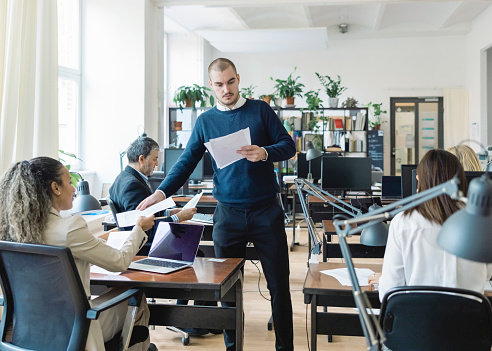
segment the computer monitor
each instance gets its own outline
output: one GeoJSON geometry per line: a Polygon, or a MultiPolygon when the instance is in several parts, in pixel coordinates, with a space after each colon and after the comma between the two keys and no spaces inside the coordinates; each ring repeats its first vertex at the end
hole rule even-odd
{"type": "MultiPolygon", "coordinates": [[[[480,177],[486,172],[474,171],[465,171],[465,175],[468,185],[470,184],[471,180],[473,180],[475,178],[480,177]]],[[[492,178],[492,173],[489,173],[488,175],[491,180],[492,178]]],[[[467,195],[466,193],[465,196],[467,195]]]]}
{"type": "Polygon", "coordinates": [[[401,165],[401,194],[403,198],[410,196],[413,194],[412,188],[414,183],[416,182],[416,178],[412,176],[412,170],[417,168],[417,165],[413,164],[403,164],[405,165],[401,165]]]}
{"type": "MultiPolygon", "coordinates": [[[[178,160],[183,153],[184,149],[170,148],[166,148],[164,151],[164,162],[162,167],[162,171],[164,171],[165,175],[169,174],[171,169],[178,160]]],[[[191,175],[190,175],[189,179],[196,182],[203,180],[203,157],[197,165],[195,169],[191,175]]]]}
{"type": "Polygon", "coordinates": [[[321,185],[323,189],[326,189],[330,192],[336,192],[340,191],[343,199],[346,191],[363,191],[369,193],[371,192],[371,169],[372,161],[370,157],[327,157],[323,156],[322,161],[322,168],[321,185]]]}
{"type": "Polygon", "coordinates": [[[384,200],[396,200],[402,198],[402,185],[401,176],[382,176],[382,187],[381,198],[384,200]]]}
{"type": "Polygon", "coordinates": [[[212,159],[210,153],[207,151],[206,151],[203,156],[202,161],[203,159],[203,179],[207,179],[208,180],[213,179],[214,173],[214,171],[212,163],[212,159]]]}
{"type": "MultiPolygon", "coordinates": [[[[297,153],[297,177],[306,179],[308,177],[309,169],[309,163],[306,159],[306,153],[297,153]]],[[[311,160],[311,171],[314,183],[317,183],[320,178],[321,180],[321,163],[322,157],[318,157],[318,158],[311,160]]]]}

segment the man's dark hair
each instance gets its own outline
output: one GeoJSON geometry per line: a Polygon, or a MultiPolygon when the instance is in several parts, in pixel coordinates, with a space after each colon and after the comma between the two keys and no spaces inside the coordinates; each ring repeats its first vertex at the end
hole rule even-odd
{"type": "Polygon", "coordinates": [[[127,151],[128,163],[137,163],[140,155],[144,156],[145,159],[151,154],[153,150],[159,150],[159,146],[156,141],[149,137],[140,137],[133,141],[129,147],[127,151]]]}
{"type": "Polygon", "coordinates": [[[232,67],[235,74],[237,74],[237,71],[235,66],[233,62],[230,60],[226,58],[217,58],[209,65],[208,69],[208,73],[209,77],[212,70],[217,70],[221,72],[225,71],[227,68],[232,67]]]}

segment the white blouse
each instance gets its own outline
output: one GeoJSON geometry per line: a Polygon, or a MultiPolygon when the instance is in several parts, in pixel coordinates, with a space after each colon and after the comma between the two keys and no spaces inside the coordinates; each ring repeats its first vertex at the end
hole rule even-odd
{"type": "MultiPolygon", "coordinates": [[[[458,257],[440,248],[437,243],[437,237],[441,229],[441,225],[428,221],[415,210],[410,216],[400,213],[394,217],[390,224],[388,240],[385,253],[381,277],[379,283],[379,295],[381,300],[389,289],[399,286],[406,286],[425,285],[462,288],[472,290],[483,293],[486,281],[492,276],[492,265],[472,261],[458,257]]],[[[462,235],[468,235],[465,231],[462,235]]]]}

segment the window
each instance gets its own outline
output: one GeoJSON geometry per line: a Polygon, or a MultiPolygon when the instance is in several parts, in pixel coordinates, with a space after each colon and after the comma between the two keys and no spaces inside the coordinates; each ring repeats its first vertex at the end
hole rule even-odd
{"type": "MultiPolygon", "coordinates": [[[[71,153],[78,155],[78,132],[80,109],[80,18],[80,0],[57,0],[58,24],[58,103],[59,125],[59,149],[71,153]]],[[[76,166],[78,160],[64,158],[65,162],[76,166]]]]}

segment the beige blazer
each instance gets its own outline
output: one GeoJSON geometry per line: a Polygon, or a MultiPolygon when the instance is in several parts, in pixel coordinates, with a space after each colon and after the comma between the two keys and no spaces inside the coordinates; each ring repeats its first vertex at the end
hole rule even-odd
{"type": "MultiPolygon", "coordinates": [[[[89,231],[86,221],[80,216],[70,216],[63,219],[55,208],[51,208],[47,226],[44,233],[44,239],[46,244],[51,245],[62,246],[70,248],[87,296],[90,297],[90,265],[93,264],[101,267],[107,270],[116,272],[126,270],[130,264],[133,258],[147,240],[147,236],[143,230],[139,227],[135,226],[129,237],[120,250],[112,248],[106,244],[104,240],[96,237],[89,231]]],[[[86,350],[104,350],[103,332],[101,328],[110,327],[102,325],[98,321],[91,324],[86,350]]]]}

